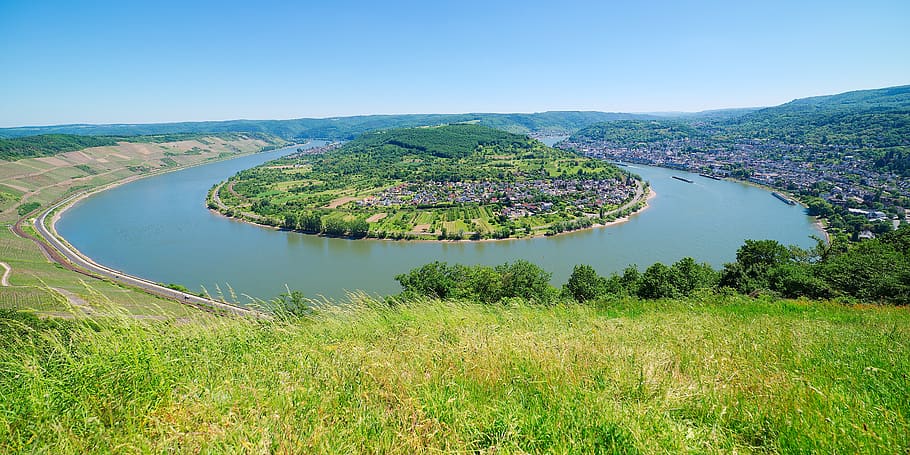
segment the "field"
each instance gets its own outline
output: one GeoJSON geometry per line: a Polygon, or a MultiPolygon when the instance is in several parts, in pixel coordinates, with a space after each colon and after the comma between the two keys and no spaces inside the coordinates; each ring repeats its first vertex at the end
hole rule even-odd
{"type": "Polygon", "coordinates": [[[97,317],[91,324],[39,322],[0,316],[0,365],[0,453],[41,452],[81,453],[112,450],[129,452],[428,453],[905,453],[910,444],[910,315],[905,308],[847,306],[830,303],[707,295],[696,298],[666,301],[610,300],[588,305],[535,306],[517,302],[507,305],[422,301],[390,308],[364,299],[346,307],[327,307],[301,319],[264,323],[197,315],[181,322],[97,317]]]}

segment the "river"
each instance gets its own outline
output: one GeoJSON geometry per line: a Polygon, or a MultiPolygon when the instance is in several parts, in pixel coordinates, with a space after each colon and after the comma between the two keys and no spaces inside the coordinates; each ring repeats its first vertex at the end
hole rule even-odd
{"type": "Polygon", "coordinates": [[[63,214],[56,230],[79,250],[101,264],[158,282],[181,284],[193,290],[207,289],[211,294],[237,295],[239,303],[249,303],[247,296],[268,299],[289,289],[302,291],[309,297],[343,298],[347,291],[361,290],[378,295],[400,292],[393,276],[434,260],[468,264],[496,264],[526,258],[553,273],[553,284],[564,284],[575,264],[591,264],[601,275],[622,270],[626,265],[637,264],[642,268],[656,261],[671,263],[687,255],[719,267],[735,258],[735,252],[745,239],[772,239],[804,247],[815,245],[810,236],[821,234],[801,207],[785,205],[765,190],[737,182],[712,180],[682,171],[636,165],[628,168],[650,182],[656,193],[648,209],[622,224],[547,238],[490,242],[419,242],[331,239],[264,228],[228,219],[207,210],[204,199],[209,187],[242,170],[289,153],[294,149],[282,149],[186,169],[129,183],[85,198],[63,214]],[[691,180],[690,184],[672,178],[673,174],[691,180]]]}

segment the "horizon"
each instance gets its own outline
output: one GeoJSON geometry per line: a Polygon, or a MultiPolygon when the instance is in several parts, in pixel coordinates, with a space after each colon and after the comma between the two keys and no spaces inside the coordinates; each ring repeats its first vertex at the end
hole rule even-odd
{"type": "Polygon", "coordinates": [[[539,0],[516,5],[473,2],[439,6],[406,1],[385,5],[347,1],[324,5],[288,5],[272,1],[254,9],[241,2],[127,4],[95,2],[76,5],[67,2],[0,4],[0,65],[16,70],[0,73],[0,129],[64,125],[146,124],[243,120],[274,120],[430,113],[523,113],[581,111],[654,114],[769,107],[802,98],[907,84],[910,62],[899,57],[910,44],[910,33],[901,21],[910,14],[910,3],[881,0],[861,5],[815,1],[795,5],[781,1],[744,5],[702,1],[692,4],[608,5],[581,0],[557,6],[539,0]]]}
{"type": "Polygon", "coordinates": [[[5,129],[18,129],[41,128],[73,126],[126,126],[157,125],[187,123],[211,123],[241,121],[259,122],[264,121],[287,121],[312,119],[321,120],[340,118],[379,116],[437,115],[485,115],[489,114],[500,115],[530,115],[560,112],[595,112],[600,113],[663,116],[671,117],[681,115],[751,109],[758,110],[770,108],[798,100],[819,97],[838,95],[856,92],[904,87],[910,87],[910,83],[885,87],[865,88],[830,94],[815,95],[797,98],[772,106],[755,106],[725,107],[706,109],[698,111],[659,111],[637,112],[603,111],[580,111],[550,110],[530,112],[483,112],[479,111],[461,112],[423,112],[359,114],[317,117],[267,118],[236,118],[197,120],[181,120],[143,123],[135,122],[89,123],[68,123],[39,125],[35,124],[14,126],[0,126],[0,130],[5,129]]]}

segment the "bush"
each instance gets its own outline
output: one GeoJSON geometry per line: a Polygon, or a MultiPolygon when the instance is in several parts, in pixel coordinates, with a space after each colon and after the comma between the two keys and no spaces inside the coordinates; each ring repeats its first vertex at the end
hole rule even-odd
{"type": "Polygon", "coordinates": [[[487,303],[493,303],[510,298],[520,298],[541,303],[550,302],[557,292],[549,284],[550,274],[532,263],[520,260],[512,264],[507,263],[495,267],[483,266],[469,266],[457,265],[451,266],[444,262],[434,262],[395,277],[404,289],[404,294],[444,299],[449,298],[475,300],[487,303]]]}
{"type": "Polygon", "coordinates": [[[606,284],[605,279],[597,275],[596,271],[590,265],[575,265],[573,272],[565,286],[566,291],[574,299],[579,302],[584,302],[595,298],[604,295],[606,291],[606,284]]]}

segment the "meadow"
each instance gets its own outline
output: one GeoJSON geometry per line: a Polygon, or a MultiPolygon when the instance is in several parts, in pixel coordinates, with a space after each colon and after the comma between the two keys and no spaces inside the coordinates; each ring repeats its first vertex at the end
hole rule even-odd
{"type": "MultiPolygon", "coordinates": [[[[427,453],[432,452],[527,453],[905,453],[910,445],[910,315],[905,307],[883,307],[706,293],[689,298],[649,301],[625,297],[581,304],[532,305],[518,300],[493,305],[424,299],[393,305],[354,295],[345,305],[319,305],[306,315],[263,321],[195,315],[168,319],[139,319],[125,315],[73,320],[41,320],[22,313],[0,313],[0,452],[121,452],[427,453]]],[[[112,302],[109,316],[119,313],[112,302]]]]}

